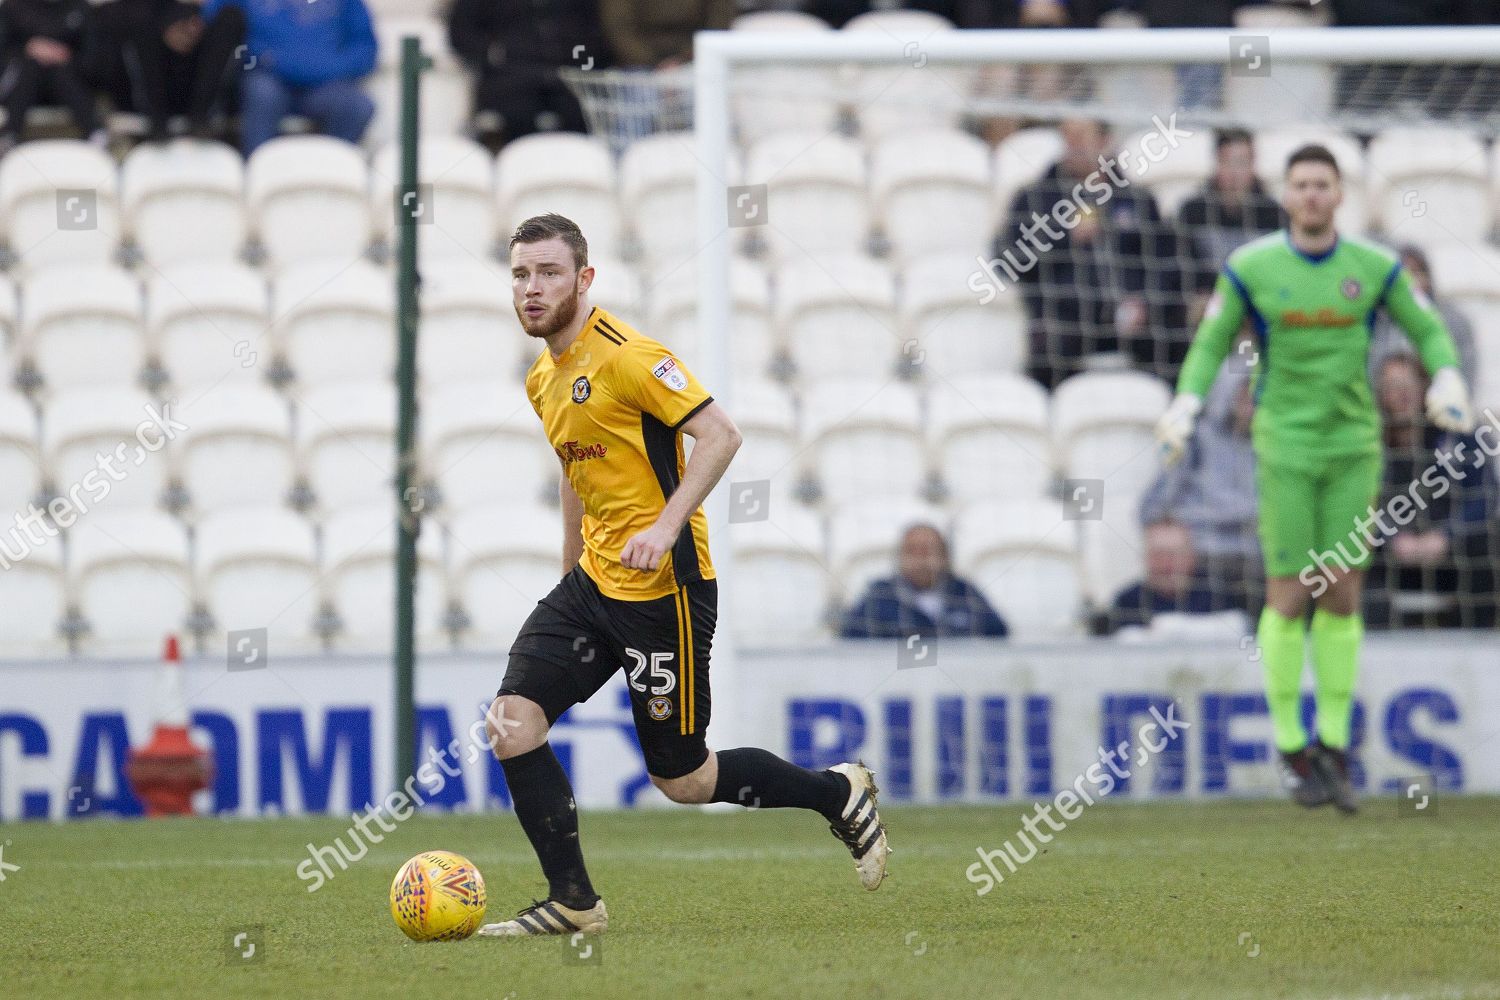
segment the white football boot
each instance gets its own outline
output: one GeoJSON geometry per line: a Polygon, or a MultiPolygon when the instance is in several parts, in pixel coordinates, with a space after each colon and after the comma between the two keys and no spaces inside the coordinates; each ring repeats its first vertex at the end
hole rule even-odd
{"type": "Polygon", "coordinates": [[[607,929],[608,914],[601,898],[590,909],[574,910],[554,900],[534,901],[533,905],[524,909],[513,919],[485,925],[477,931],[477,935],[498,937],[558,935],[578,933],[601,934],[607,929]]]}
{"type": "Polygon", "coordinates": [[[870,891],[877,890],[887,875],[887,860],[891,852],[885,829],[880,821],[877,809],[877,788],[871,771],[862,763],[845,763],[829,768],[845,777],[850,785],[850,794],[839,819],[830,825],[830,829],[850,850],[863,887],[870,891]]]}

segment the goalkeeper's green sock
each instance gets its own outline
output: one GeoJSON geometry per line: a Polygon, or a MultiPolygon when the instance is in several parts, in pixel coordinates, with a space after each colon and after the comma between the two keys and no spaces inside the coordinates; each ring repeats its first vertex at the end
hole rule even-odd
{"type": "Polygon", "coordinates": [[[1338,616],[1319,607],[1313,614],[1311,627],[1317,727],[1320,740],[1324,745],[1341,750],[1346,749],[1350,741],[1353,694],[1364,627],[1361,614],[1338,616]]]}
{"type": "Polygon", "coordinates": [[[1287,618],[1268,605],[1263,610],[1258,624],[1257,641],[1261,652],[1267,701],[1274,728],[1274,739],[1278,750],[1289,754],[1306,746],[1308,738],[1301,720],[1300,689],[1304,660],[1306,629],[1302,618],[1287,618]]]}

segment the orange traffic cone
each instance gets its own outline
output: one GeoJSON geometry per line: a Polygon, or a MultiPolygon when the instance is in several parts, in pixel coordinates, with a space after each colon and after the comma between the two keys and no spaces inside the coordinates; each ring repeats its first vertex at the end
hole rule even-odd
{"type": "Polygon", "coordinates": [[[177,636],[167,636],[157,700],[157,718],[151,741],[144,747],[130,752],[126,766],[126,776],[136,796],[144,805],[147,816],[187,815],[192,813],[192,793],[207,787],[213,778],[212,758],[190,740],[177,636]]]}

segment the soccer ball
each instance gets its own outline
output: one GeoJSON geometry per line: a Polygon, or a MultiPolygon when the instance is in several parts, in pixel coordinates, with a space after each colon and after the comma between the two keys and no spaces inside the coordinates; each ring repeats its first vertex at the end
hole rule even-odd
{"type": "Polygon", "coordinates": [[[390,893],[391,912],[397,926],[411,939],[420,942],[443,940],[461,940],[469,937],[480,927],[486,908],[486,891],[484,881],[477,867],[460,855],[444,851],[428,851],[415,856],[403,864],[395,876],[390,893]]]}

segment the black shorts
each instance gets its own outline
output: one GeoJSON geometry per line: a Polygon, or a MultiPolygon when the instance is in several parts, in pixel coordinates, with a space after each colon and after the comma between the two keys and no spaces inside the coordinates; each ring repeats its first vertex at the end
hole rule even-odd
{"type": "Polygon", "coordinates": [[[698,580],[683,585],[673,594],[647,601],[626,601],[607,597],[580,567],[575,566],[533,610],[509,651],[509,663],[498,694],[517,694],[540,704],[550,725],[574,704],[588,700],[619,669],[626,673],[635,725],[648,773],[659,778],[679,778],[699,768],[709,756],[704,735],[710,716],[709,658],[717,614],[717,585],[715,580],[698,580]]]}

